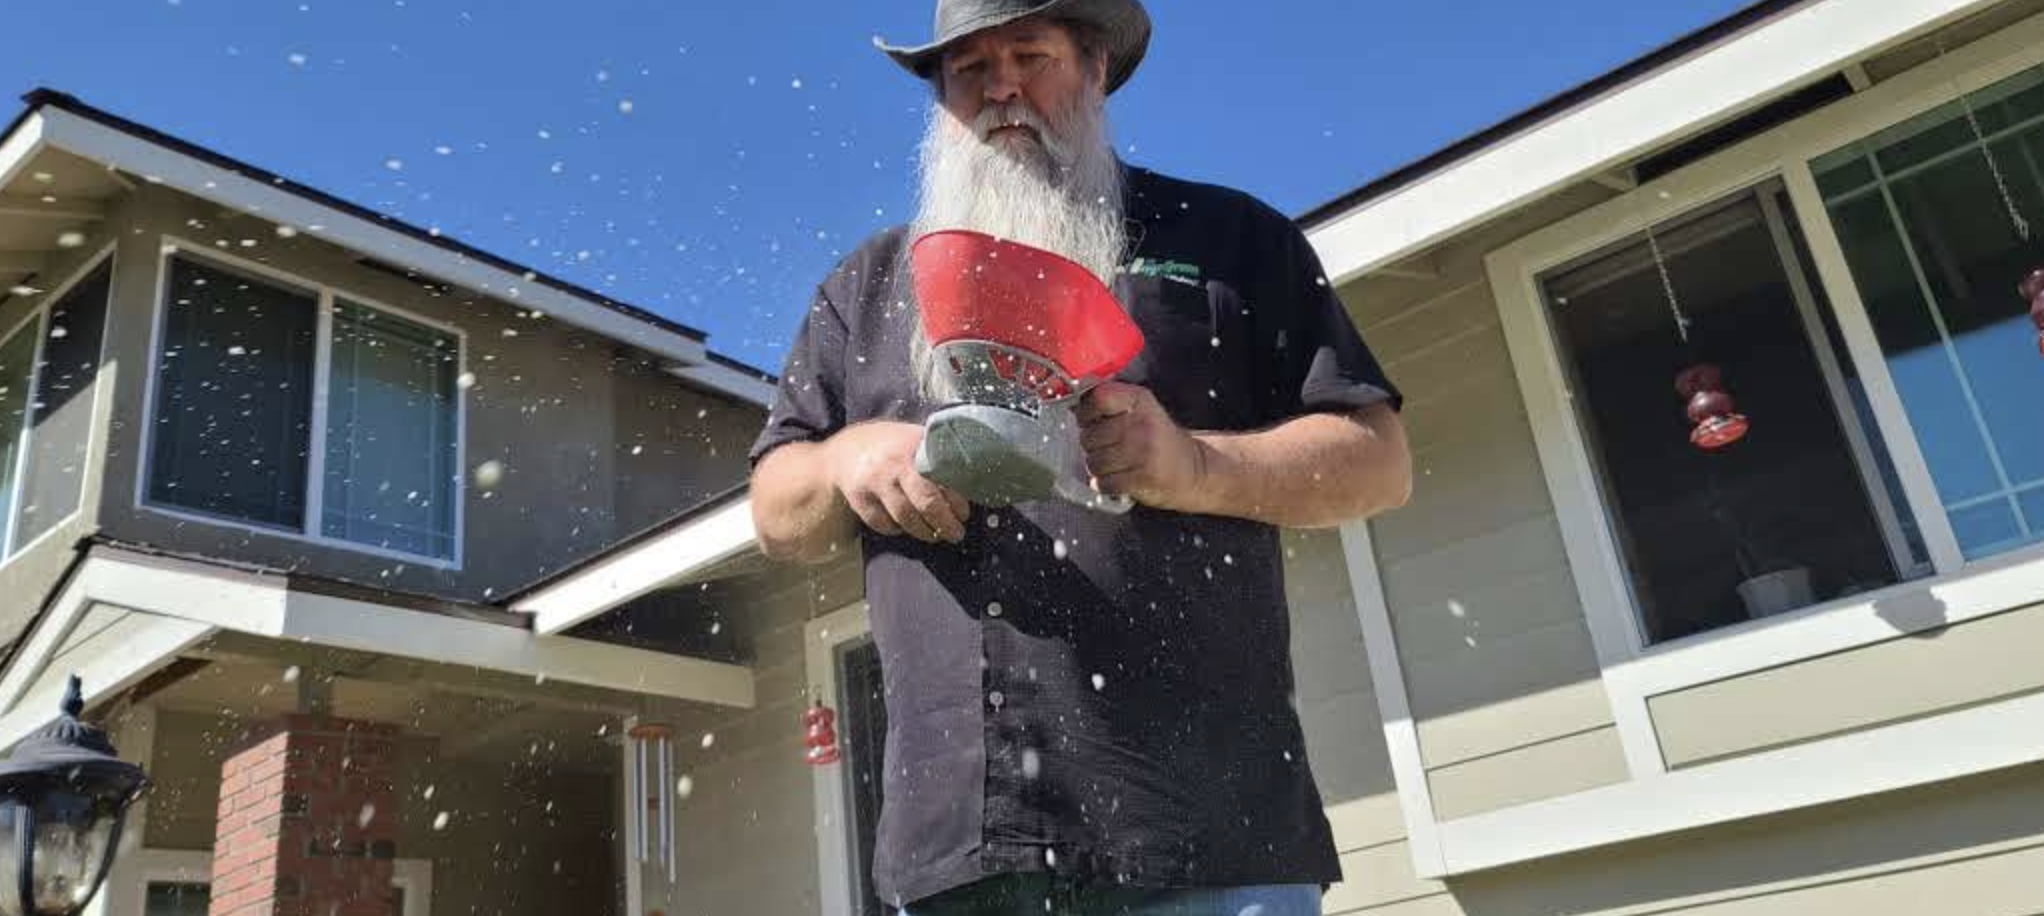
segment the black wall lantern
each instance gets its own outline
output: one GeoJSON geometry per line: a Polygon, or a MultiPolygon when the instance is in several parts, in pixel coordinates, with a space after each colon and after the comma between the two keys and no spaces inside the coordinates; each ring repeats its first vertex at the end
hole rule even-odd
{"type": "Polygon", "coordinates": [[[77,916],[106,879],[129,807],[149,781],[142,768],[119,759],[104,730],[78,719],[84,708],[80,679],[72,675],[57,719],[20,743],[0,767],[0,916],[77,916]]]}

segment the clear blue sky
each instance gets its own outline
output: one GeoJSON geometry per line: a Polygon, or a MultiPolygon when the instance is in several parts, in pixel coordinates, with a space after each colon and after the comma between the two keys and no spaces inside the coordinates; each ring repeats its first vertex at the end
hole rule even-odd
{"type": "MultiPolygon", "coordinates": [[[[0,90],[12,96],[39,84],[66,90],[111,111],[706,329],[715,350],[774,371],[814,283],[861,236],[902,219],[910,198],[909,152],[921,129],[926,93],[870,47],[871,35],[921,41],[930,26],[928,0],[466,0],[9,0],[16,33],[0,63],[0,90]]],[[[1236,185],[1294,214],[1741,7],[1749,0],[1430,0],[1151,0],[1158,31],[1146,66],[1112,104],[1118,140],[1129,160],[1190,178],[1236,185]]]]}

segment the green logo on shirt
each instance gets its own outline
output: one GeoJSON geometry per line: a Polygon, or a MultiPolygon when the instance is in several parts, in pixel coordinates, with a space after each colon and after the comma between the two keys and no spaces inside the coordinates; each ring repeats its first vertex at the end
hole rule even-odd
{"type": "Polygon", "coordinates": [[[1204,288],[1201,268],[1196,264],[1167,260],[1154,260],[1143,258],[1137,258],[1125,268],[1123,272],[1138,276],[1148,276],[1199,288],[1204,288]]]}

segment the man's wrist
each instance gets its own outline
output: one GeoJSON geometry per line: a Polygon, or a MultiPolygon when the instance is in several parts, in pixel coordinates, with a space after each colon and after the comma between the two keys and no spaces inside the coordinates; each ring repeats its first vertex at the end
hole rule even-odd
{"type": "Polygon", "coordinates": [[[1189,433],[1192,444],[1193,472],[1185,492],[1180,494],[1175,508],[1185,513],[1213,515],[1226,514],[1221,510],[1231,503],[1234,477],[1232,459],[1225,449],[1216,444],[1217,437],[1211,434],[1189,433]]]}

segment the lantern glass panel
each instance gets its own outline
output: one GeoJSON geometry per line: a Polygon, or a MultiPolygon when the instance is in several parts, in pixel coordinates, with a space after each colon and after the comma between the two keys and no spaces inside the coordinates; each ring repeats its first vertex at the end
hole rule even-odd
{"type": "Polygon", "coordinates": [[[13,798],[0,799],[0,886],[0,912],[0,916],[24,916],[19,890],[23,851],[19,842],[18,825],[25,810],[20,802],[13,798]]]}
{"type": "Polygon", "coordinates": [[[54,789],[36,801],[34,825],[33,864],[34,905],[38,913],[69,913],[88,901],[97,886],[119,812],[117,800],[54,789]]]}

